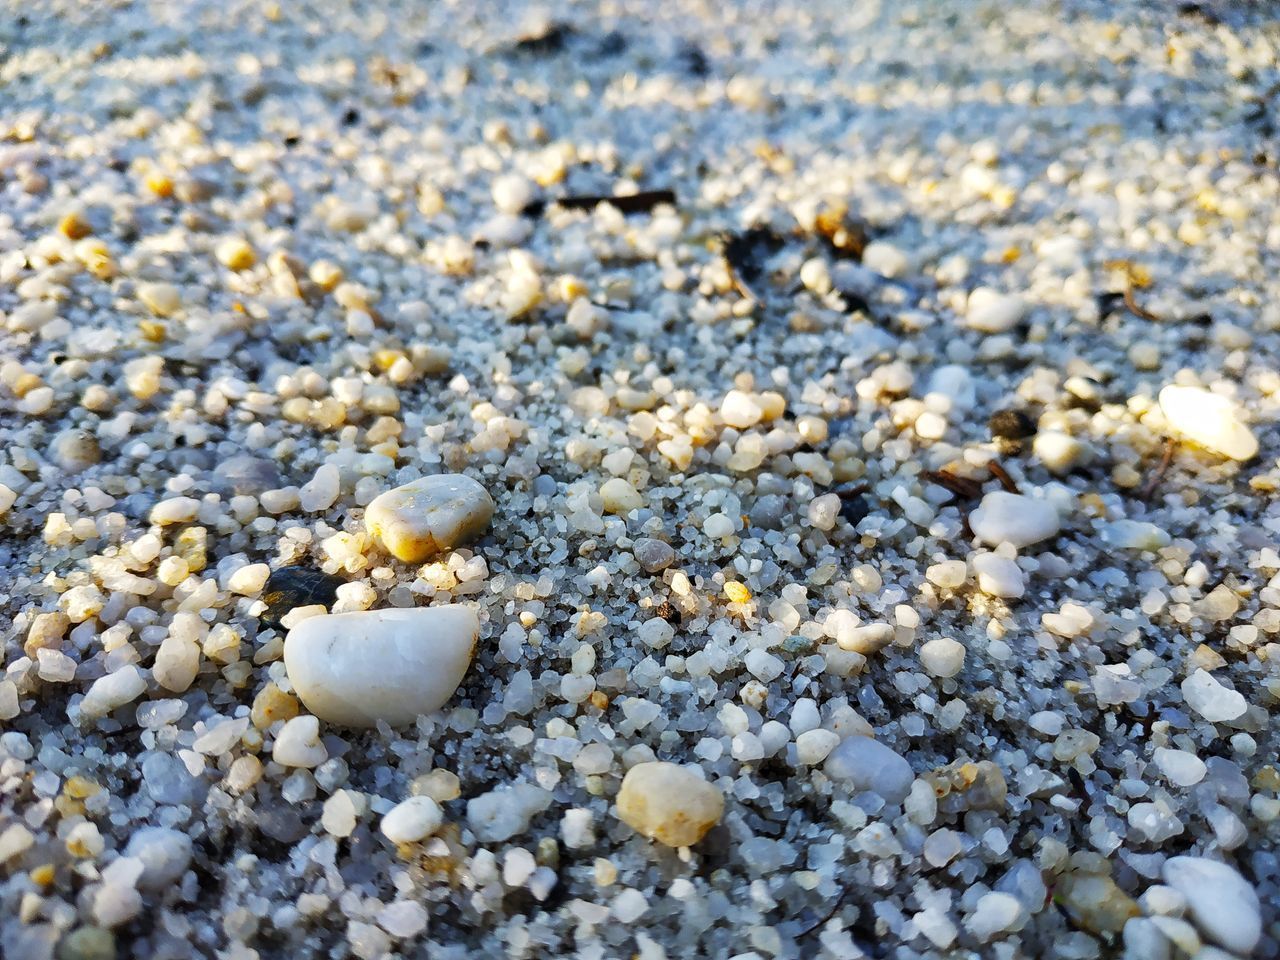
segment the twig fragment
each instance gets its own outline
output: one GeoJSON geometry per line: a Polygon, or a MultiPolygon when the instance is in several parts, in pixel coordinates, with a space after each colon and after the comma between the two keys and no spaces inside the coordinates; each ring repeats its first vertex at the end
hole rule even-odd
{"type": "Polygon", "coordinates": [[[1173,438],[1166,438],[1164,452],[1159,464],[1140,491],[1141,500],[1149,500],[1154,491],[1157,487],[1170,467],[1177,443],[1173,438]]]}
{"type": "Polygon", "coordinates": [[[991,474],[998,480],[1005,491],[1015,494],[1019,494],[1020,490],[1012,477],[1002,465],[997,460],[991,460],[988,464],[988,468],[991,474]]]}

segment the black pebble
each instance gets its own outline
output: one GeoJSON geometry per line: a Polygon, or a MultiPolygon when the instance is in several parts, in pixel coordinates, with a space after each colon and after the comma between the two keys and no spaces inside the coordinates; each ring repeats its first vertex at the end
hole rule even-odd
{"type": "Polygon", "coordinates": [[[840,497],[840,506],[839,513],[841,518],[854,527],[871,512],[871,507],[865,496],[858,494],[842,495],[840,497]]]}
{"type": "Polygon", "coordinates": [[[992,437],[1009,440],[1021,440],[1035,435],[1037,430],[1035,422],[1026,414],[1019,410],[1008,409],[996,412],[989,418],[988,425],[992,437]]]}
{"type": "Polygon", "coordinates": [[[345,582],[340,578],[315,570],[294,566],[277,569],[271,573],[264,588],[262,599],[267,605],[266,611],[260,616],[265,625],[279,627],[281,619],[296,607],[321,604],[328,609],[336,599],[336,589],[345,582]]]}

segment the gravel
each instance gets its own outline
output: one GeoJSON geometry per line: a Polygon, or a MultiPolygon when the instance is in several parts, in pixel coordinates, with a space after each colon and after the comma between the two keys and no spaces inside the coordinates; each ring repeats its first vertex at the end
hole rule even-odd
{"type": "Polygon", "coordinates": [[[1280,27],[1268,5],[1209,1],[619,4],[211,3],[106,5],[51,0],[0,16],[0,452],[0,955],[31,960],[610,956],[807,957],[1279,958],[1280,436],[1280,281],[1275,99],[1280,27]],[[392,629],[361,645],[363,623],[415,624],[453,607],[467,631],[392,629]],[[285,658],[289,635],[312,646],[305,658],[313,677],[285,658]],[[315,700],[316,677],[343,705],[315,700]]]}

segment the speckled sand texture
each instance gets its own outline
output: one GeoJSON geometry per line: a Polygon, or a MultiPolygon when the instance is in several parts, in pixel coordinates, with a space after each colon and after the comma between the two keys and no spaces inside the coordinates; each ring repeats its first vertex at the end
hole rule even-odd
{"type": "Polygon", "coordinates": [[[835,0],[555,3],[287,0],[0,0],[0,950],[3,960],[468,960],[472,958],[942,960],[1280,960],[1280,172],[1280,9],[1262,0],[835,0]],[[448,474],[461,496],[385,498],[387,491],[448,474]],[[443,619],[385,611],[450,606],[443,619]]]}

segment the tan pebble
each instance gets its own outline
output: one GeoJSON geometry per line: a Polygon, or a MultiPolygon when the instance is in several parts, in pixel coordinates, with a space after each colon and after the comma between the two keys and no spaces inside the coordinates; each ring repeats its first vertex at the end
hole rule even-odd
{"type": "Polygon", "coordinates": [[[639,833],[672,847],[690,846],[697,843],[723,817],[724,799],[719,789],[694,772],[693,768],[663,761],[639,763],[627,772],[617,797],[617,807],[620,818],[639,833]]]}

